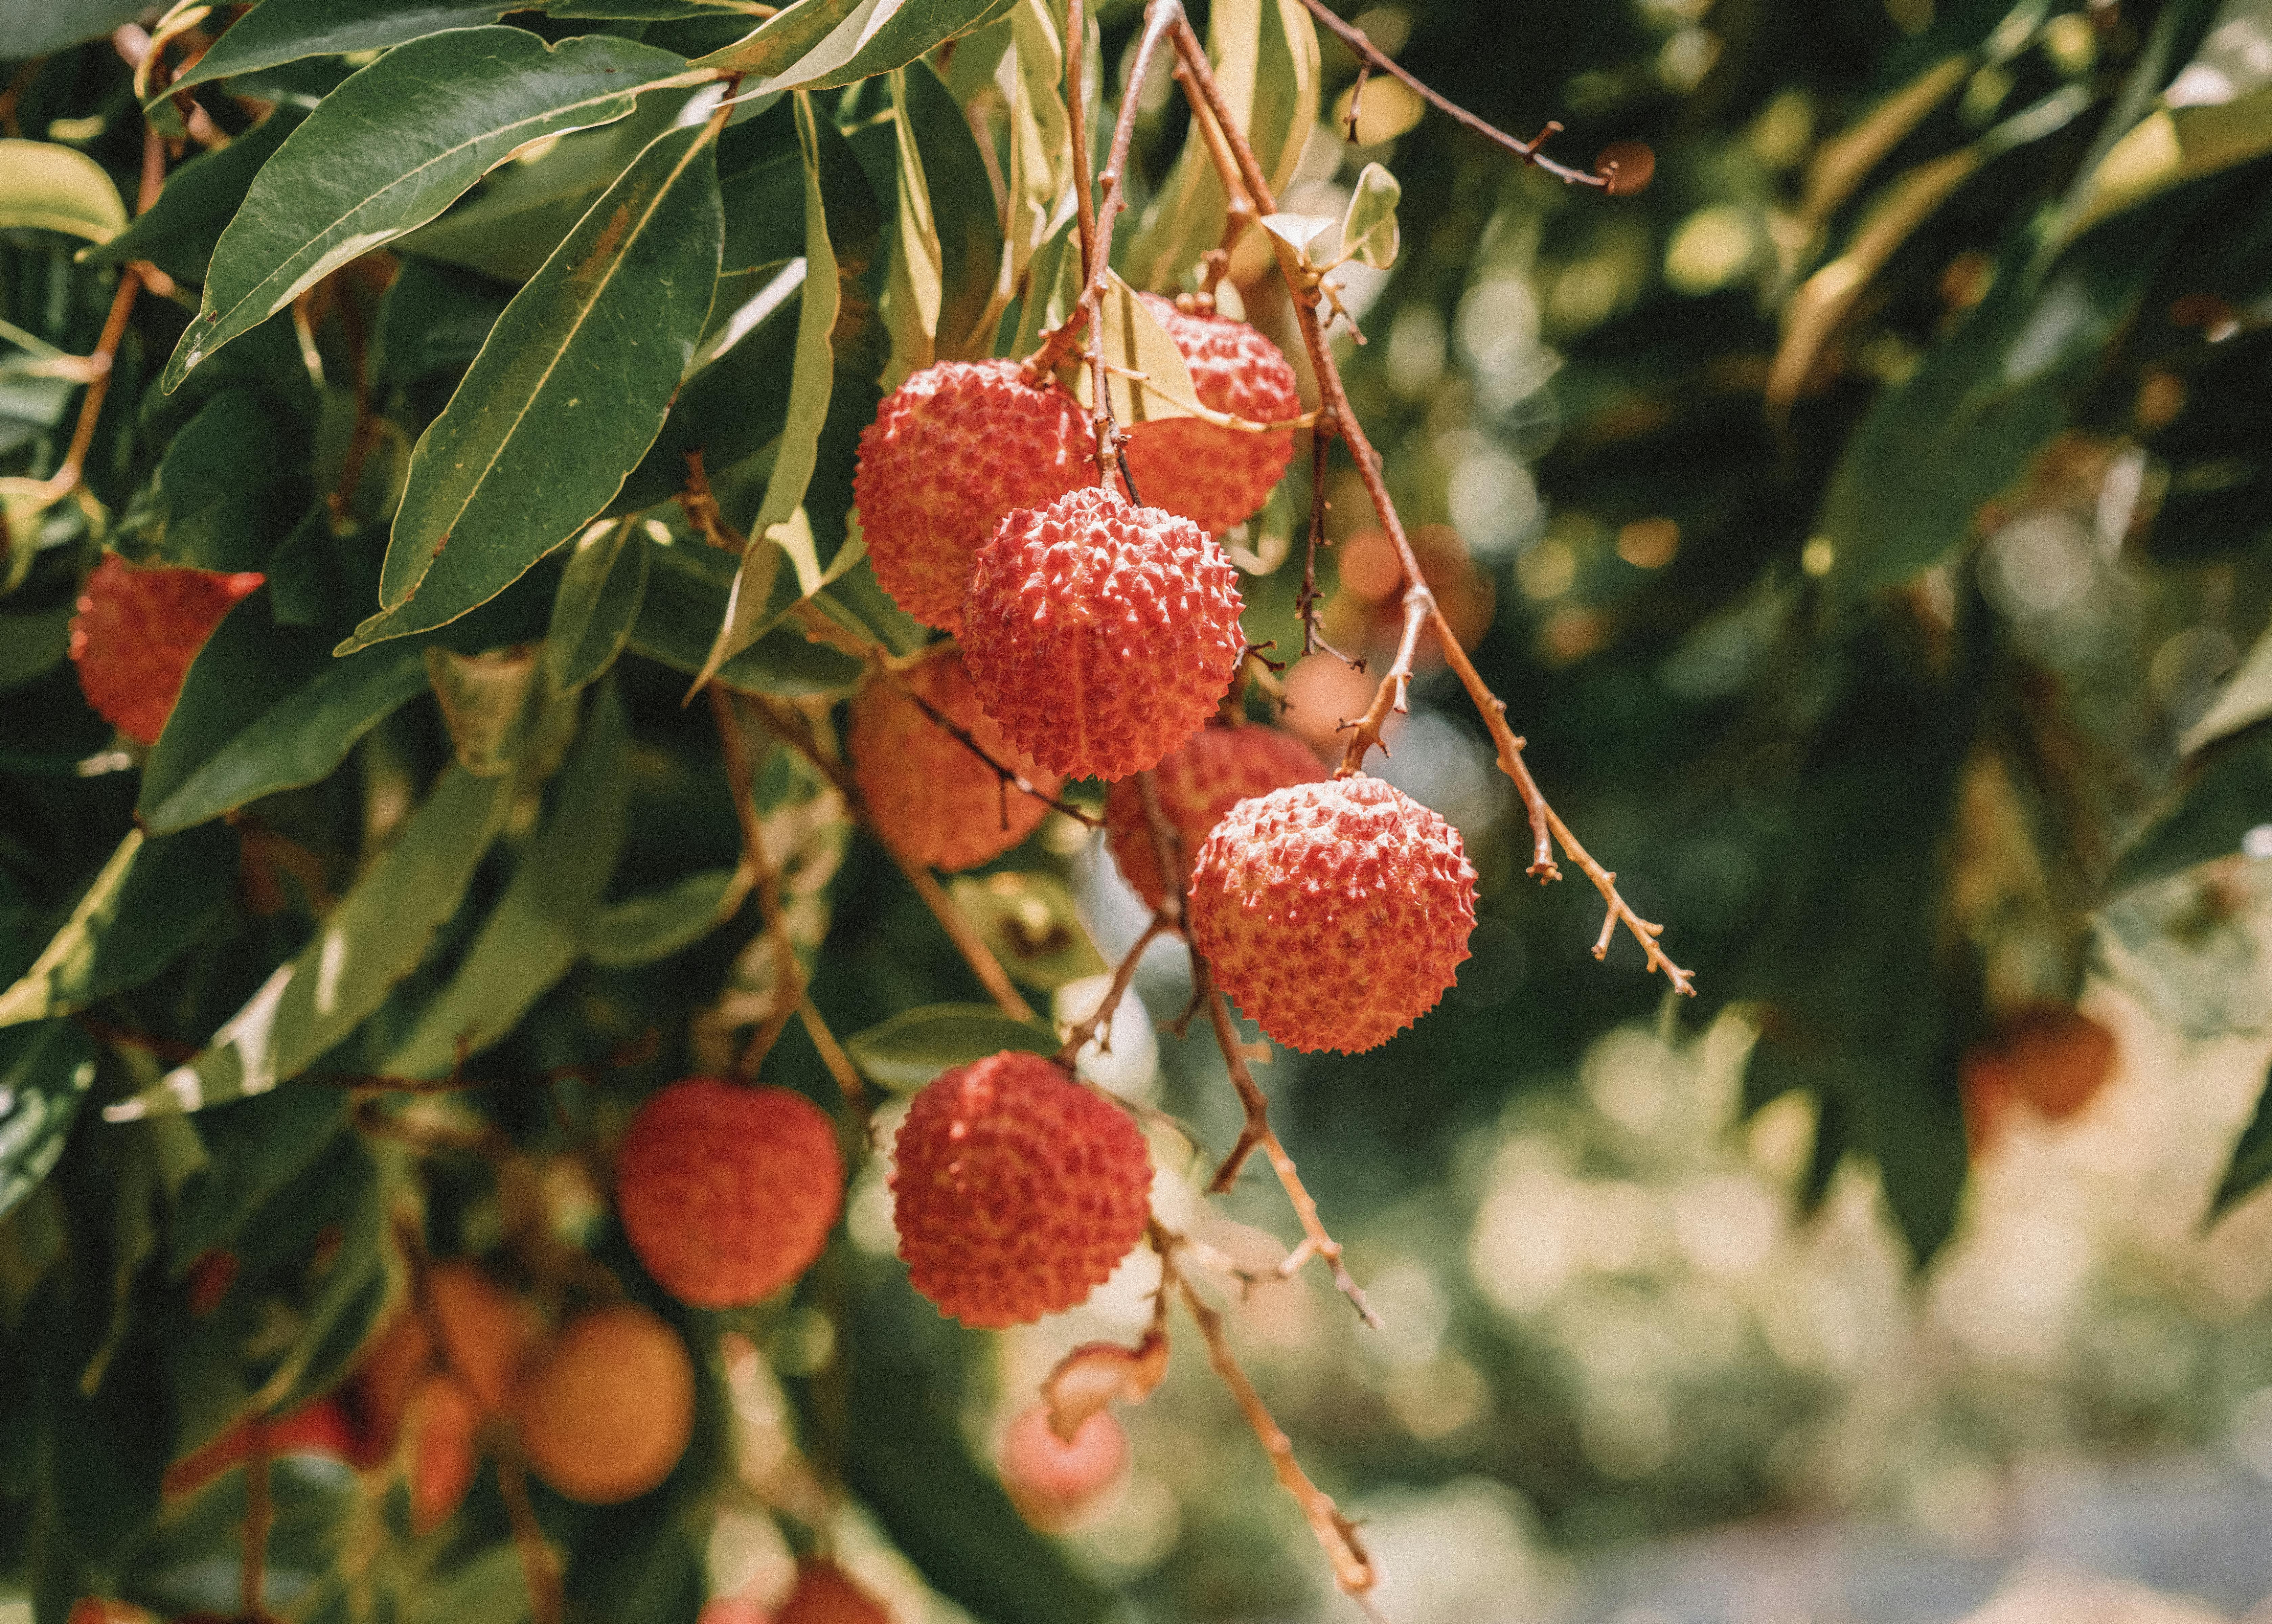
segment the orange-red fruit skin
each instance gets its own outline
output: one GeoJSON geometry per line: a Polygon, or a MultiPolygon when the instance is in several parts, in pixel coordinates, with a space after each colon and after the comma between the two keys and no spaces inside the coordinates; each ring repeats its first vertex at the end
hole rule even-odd
{"type": "MultiPolygon", "coordinates": [[[[1152,781],[1160,811],[1180,841],[1182,865],[1177,894],[1187,891],[1193,856],[1216,824],[1238,802],[1289,784],[1323,780],[1327,773],[1315,753],[1298,737],[1271,727],[1205,727],[1152,769],[1152,781]]],[[[1108,843],[1124,878],[1150,908],[1157,910],[1163,900],[1160,865],[1142,796],[1132,779],[1112,784],[1104,801],[1108,843]]]]}
{"type": "Polygon", "coordinates": [[[478,1436],[483,1409],[467,1384],[452,1373],[437,1373],[427,1381],[416,1402],[409,1475],[413,1530],[421,1534],[431,1531],[454,1515],[472,1486],[480,1459],[478,1436]]]}
{"type": "Polygon", "coordinates": [[[1004,1488],[1028,1525],[1052,1533],[1074,1528],[1103,1512],[1125,1480],[1132,1451],[1125,1427],[1109,1410],[1098,1410],[1081,1422],[1070,1442],[1060,1440],[1051,1427],[1047,1409],[1037,1404],[1021,1412],[1007,1427],[997,1453],[998,1467],[1004,1488]]]}
{"type": "Polygon", "coordinates": [[[890,1613],[833,1563],[816,1560],[801,1565],[796,1587],[774,1617],[774,1624],[891,1624],[890,1613]]]}
{"type": "Polygon", "coordinates": [[[876,419],[861,434],[853,494],[876,578],[903,610],[918,620],[952,632],[957,628],[969,558],[1008,512],[1047,502],[1087,479],[1094,439],[1072,395],[1051,381],[1037,387],[1024,381],[1014,361],[945,362],[916,372],[880,404],[876,419]]]}
{"type": "MultiPolygon", "coordinates": [[[[1022,842],[1048,815],[1048,805],[1011,785],[890,682],[874,678],[866,685],[854,703],[848,744],[863,802],[878,833],[893,850],[920,864],[954,872],[988,861],[1022,842]]],[[[1043,795],[1055,797],[1063,781],[1012,746],[982,707],[959,653],[950,651],[905,671],[902,680],[930,706],[970,733],[987,756],[1023,775],[1043,795]]]]}
{"type": "Polygon", "coordinates": [[[841,1209],[845,1167],[829,1117],[802,1095],[775,1087],[748,1087],[699,1076],[674,1083],[653,1096],[639,1111],[620,1148],[617,1166],[617,1205],[630,1242],[654,1278],[678,1299],[698,1306],[723,1307],[757,1303],[804,1272],[824,1250],[841,1209]]]}
{"type": "MultiPolygon", "coordinates": [[[[1190,518],[1212,535],[1220,535],[1259,510],[1284,474],[1294,448],[1291,430],[1259,433],[1221,426],[1193,416],[1134,423],[1124,454],[1128,472],[1144,502],[1190,518]]],[[[1251,325],[1216,316],[1181,312],[1167,299],[1146,293],[1139,296],[1182,353],[1199,404],[1256,423],[1287,422],[1302,412],[1296,373],[1277,348],[1251,325]]]]}
{"type": "Polygon", "coordinates": [[[1219,547],[1189,520],[1155,508],[1132,506],[1096,487],[1083,487],[1043,507],[1012,513],[977,554],[965,594],[962,636],[966,665],[983,706],[1009,739],[1045,767],[1066,776],[1116,779],[1148,768],[1191,737],[1210,716],[1243,655],[1242,602],[1233,567],[1219,547]]]}
{"type": "Polygon", "coordinates": [[[694,1402],[693,1368],[684,1343],[668,1323],[639,1305],[619,1302],[588,1310],[570,1323],[516,1394],[512,1412],[529,1465],[548,1485],[569,1498],[597,1505],[623,1501],[647,1493],[667,1478],[691,1438],[694,1402]]]}
{"type": "Polygon", "coordinates": [[[259,573],[223,573],[183,568],[140,568],[107,553],[85,582],[70,629],[69,652],[88,704],[122,733],[146,745],[154,743],[169,716],[194,656],[234,604],[264,583],[259,573]]]}
{"type": "Polygon", "coordinates": [[[968,1327],[1000,1328],[1076,1306],[1106,1279],[1143,1235],[1152,1171],[1144,1138],[1125,1112],[1076,1085],[1051,1061],[1033,1053],[1005,1051],[944,1073],[916,1094],[895,1141],[894,1220],[913,1288],[968,1327]]]}
{"type": "Polygon", "coordinates": [[[1274,1041],[1297,1051],[1359,1052],[1379,1046],[1435,1006],[1455,978],[1475,922],[1475,876],[1457,832],[1436,813],[1377,778],[1357,776],[1285,788],[1234,806],[1201,846],[1194,867],[1188,916],[1192,941],[1207,957],[1217,982],[1274,1041]]]}
{"type": "Polygon", "coordinates": [[[449,1369],[464,1382],[468,1396],[485,1411],[501,1411],[534,1359],[544,1329],[529,1302],[508,1293],[475,1263],[460,1258],[436,1264],[429,1272],[424,1285],[435,1323],[438,1326],[449,1369]]]}

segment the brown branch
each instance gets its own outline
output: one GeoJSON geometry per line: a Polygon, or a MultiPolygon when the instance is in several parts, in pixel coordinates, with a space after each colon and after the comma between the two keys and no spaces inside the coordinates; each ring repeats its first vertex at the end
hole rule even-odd
{"type": "Polygon", "coordinates": [[[865,1143],[873,1106],[858,1071],[808,995],[800,1001],[797,1013],[826,1068],[837,1084],[846,1103],[860,1122],[865,1143]]]}
{"type": "MultiPolygon", "coordinates": [[[[1548,834],[1581,869],[1603,897],[1610,917],[1624,926],[1641,947],[1649,969],[1663,973],[1678,991],[1693,995],[1693,977],[1663,954],[1658,940],[1663,927],[1640,917],[1617,891],[1614,877],[1588,853],[1547,803],[1521,754],[1525,742],[1507,725],[1505,703],[1490,692],[1431,595],[1425,610],[1447,663],[1456,674],[1491,732],[1501,769],[1515,785],[1534,828],[1534,855],[1528,872],[1543,882],[1559,878],[1548,834]]],[[[1330,414],[1336,430],[1348,445],[1370,499],[1399,559],[1409,609],[1410,594],[1428,592],[1426,580],[1382,477],[1381,463],[1352,409],[1319,318],[1317,298],[1289,277],[1294,308],[1320,391],[1320,415],[1330,414]]],[[[1276,213],[1276,204],[1250,145],[1236,127],[1196,34],[1179,19],[1173,31],[1174,44],[1194,85],[1211,109],[1229,142],[1237,174],[1223,177],[1244,184],[1262,213],[1276,213]]],[[[1327,17],[1318,0],[1303,0],[1313,12],[1327,17]]]]}
{"type": "Polygon", "coordinates": [[[357,487],[369,453],[377,438],[377,417],[370,407],[368,376],[367,336],[363,318],[351,286],[341,284],[338,308],[348,353],[355,405],[350,438],[339,482],[328,501],[333,513],[346,514],[357,487]]]}
{"type": "Polygon", "coordinates": [[[1107,1028],[1132,980],[1144,953],[1155,939],[1173,929],[1163,915],[1156,914],[1114,970],[1112,981],[1094,1012],[1070,1028],[1065,1041],[1054,1057],[1055,1063],[1071,1073],[1082,1049],[1107,1028]]]}
{"type": "Polygon", "coordinates": [[[1334,1501],[1309,1478],[1297,1461],[1290,1440],[1276,1422],[1230,1349],[1221,1313],[1206,1303],[1174,1264],[1171,1246],[1161,1253],[1164,1290],[1174,1288],[1207,1343],[1210,1366],[1229,1390],[1241,1412],[1269,1458],[1281,1486],[1295,1499],[1330,1563],[1339,1589],[1363,1603],[1381,1579],[1354,1524],[1340,1513],[1334,1501]]]}
{"type": "Polygon", "coordinates": [[[733,694],[714,682],[706,686],[725,760],[729,789],[733,797],[743,843],[742,874],[757,887],[765,927],[773,947],[775,984],[774,1007],[751,1037],[735,1065],[735,1075],[744,1081],[751,1077],[795,1015],[803,995],[803,979],[786,916],[781,878],[778,865],[770,859],[754,794],[755,768],[733,694]]]}
{"type": "Polygon", "coordinates": [[[1403,623],[1396,654],[1363,716],[1356,722],[1341,723],[1352,733],[1335,777],[1348,777],[1361,771],[1366,752],[1376,746],[1389,754],[1380,732],[1391,710],[1399,715],[1409,714],[1409,687],[1422,630],[1428,625],[1436,607],[1434,595],[1424,584],[1408,585],[1401,600],[1403,623]]]}
{"type": "Polygon", "coordinates": [[[1326,414],[1319,414],[1312,429],[1312,499],[1303,583],[1297,596],[1297,612],[1303,626],[1303,655],[1324,651],[1359,673],[1365,670],[1365,659],[1345,655],[1324,638],[1318,625],[1318,607],[1323,595],[1318,587],[1316,572],[1319,550],[1328,543],[1325,532],[1327,510],[1327,479],[1330,443],[1336,425],[1326,414]]]}
{"type": "Polygon", "coordinates": [[[1566,182],[1606,191],[1614,183],[1617,167],[1612,161],[1601,174],[1584,173],[1545,156],[1541,149],[1546,141],[1564,128],[1558,122],[1550,122],[1532,141],[1522,142],[1447,100],[1407,71],[1372,43],[1363,32],[1334,13],[1322,0],[1301,0],[1312,15],[1358,56],[1361,72],[1352,98],[1349,123],[1349,139],[1355,142],[1357,107],[1369,71],[1386,71],[1432,106],[1522,160],[1526,165],[1539,168],[1566,182]]]}
{"type": "Polygon", "coordinates": [[[1067,0],[1065,40],[1065,97],[1077,205],[1078,232],[1084,270],[1093,260],[1096,225],[1082,74],[1085,63],[1087,29],[1084,0],[1067,0]]]}
{"type": "Polygon", "coordinates": [[[1207,1194],[1220,1195],[1231,1188],[1249,1155],[1259,1149],[1269,1161],[1304,1231],[1306,1253],[1325,1259],[1335,1283],[1369,1328],[1379,1329],[1382,1323],[1345,1265],[1342,1246],[1325,1230],[1316,1202],[1302,1183],[1296,1164],[1268,1123],[1268,1100],[1254,1079],[1225,999],[1212,982],[1211,972],[1203,956],[1194,949],[1192,954],[1193,978],[1202,985],[1207,1010],[1246,1117],[1238,1141],[1209,1184],[1207,1194]]]}

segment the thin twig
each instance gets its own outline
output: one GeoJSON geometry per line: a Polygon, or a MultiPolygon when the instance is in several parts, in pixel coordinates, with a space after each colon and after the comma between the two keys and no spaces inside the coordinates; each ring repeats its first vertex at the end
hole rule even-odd
{"type": "Polygon", "coordinates": [[[1081,1051],[1102,1031],[1107,1030],[1113,1015],[1132,982],[1144,954],[1155,939],[1173,928],[1162,916],[1155,914],[1138,939],[1122,959],[1102,999],[1090,1014],[1070,1027],[1066,1039],[1054,1058],[1056,1064],[1071,1072],[1081,1051]]]}
{"type": "MultiPolygon", "coordinates": [[[[1642,947],[1649,969],[1663,974],[1680,992],[1693,995],[1693,977],[1663,954],[1658,940],[1663,927],[1640,917],[1617,890],[1614,876],[1590,856],[1546,802],[1521,753],[1526,742],[1507,725],[1505,703],[1490,692],[1431,594],[1426,613],[1447,663],[1457,675],[1491,735],[1501,769],[1514,784],[1533,827],[1534,842],[1529,874],[1543,882],[1560,878],[1551,845],[1556,842],[1601,894],[1610,917],[1624,926],[1642,947]]],[[[1381,463],[1351,408],[1319,319],[1316,298],[1289,278],[1296,313],[1319,387],[1321,414],[1331,413],[1398,558],[1407,594],[1428,592],[1426,580],[1382,477],[1381,463]]],[[[1196,34],[1178,17],[1172,35],[1177,53],[1227,137],[1237,173],[1223,176],[1226,188],[1235,182],[1244,185],[1259,210],[1271,214],[1277,206],[1251,146],[1237,128],[1196,34]]],[[[1327,16],[1318,0],[1303,0],[1315,12],[1327,16]]],[[[1520,143],[1508,143],[1529,158],[1534,152],[1520,143]]]]}
{"type": "Polygon", "coordinates": [[[735,1066],[735,1076],[746,1081],[752,1076],[796,1014],[803,997],[803,975],[788,924],[780,867],[770,859],[754,794],[755,769],[733,694],[714,682],[706,686],[726,763],[729,789],[733,797],[744,850],[741,866],[744,876],[757,886],[766,930],[773,946],[775,981],[774,1007],[742,1052],[735,1066]]]}
{"type": "Polygon", "coordinates": [[[1366,752],[1376,746],[1389,754],[1380,732],[1391,710],[1399,715],[1409,714],[1409,687],[1422,630],[1428,625],[1435,605],[1434,595],[1425,586],[1408,587],[1402,597],[1403,623],[1396,654],[1363,716],[1355,722],[1340,724],[1352,732],[1335,776],[1346,777],[1360,772],[1366,752]]]}
{"type": "Polygon", "coordinates": [[[1164,1291],[1172,1285],[1207,1343],[1210,1366],[1229,1388],[1242,1414],[1267,1456],[1282,1486],[1294,1498],[1329,1560],[1338,1588],[1363,1602],[1381,1579],[1354,1524],[1340,1513],[1332,1498],[1310,1479],[1295,1456],[1290,1439],[1277,1424],[1229,1347],[1221,1313],[1207,1304],[1174,1264],[1171,1246],[1161,1254],[1164,1291]]]}
{"type": "Polygon", "coordinates": [[[1558,122],[1550,122],[1531,142],[1519,140],[1449,101],[1407,71],[1372,43],[1362,31],[1336,15],[1322,0],[1301,0],[1308,11],[1360,58],[1360,77],[1351,103],[1349,126],[1350,141],[1355,142],[1356,116],[1368,69],[1387,72],[1439,110],[1521,159],[1528,165],[1539,168],[1566,183],[1606,190],[1615,182],[1616,166],[1612,161],[1598,175],[1580,171],[1545,156],[1541,149],[1546,141],[1564,128],[1558,122]]]}
{"type": "Polygon", "coordinates": [[[1297,595],[1297,612],[1303,626],[1303,655],[1324,651],[1360,673],[1365,670],[1365,659],[1345,655],[1325,639],[1318,625],[1318,607],[1322,596],[1317,583],[1317,560],[1320,546],[1327,545],[1326,521],[1328,506],[1327,479],[1330,445],[1336,424],[1320,413],[1312,429],[1312,499],[1302,588],[1297,595]]]}
{"type": "Polygon", "coordinates": [[[808,1035],[848,1106],[863,1127],[863,1140],[873,1110],[862,1077],[808,995],[799,1004],[797,1012],[808,1035]]]}

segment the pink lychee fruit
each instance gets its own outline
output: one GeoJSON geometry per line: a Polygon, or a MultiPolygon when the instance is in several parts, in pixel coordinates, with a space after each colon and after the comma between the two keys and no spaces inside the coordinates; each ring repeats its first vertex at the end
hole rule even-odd
{"type": "MultiPolygon", "coordinates": [[[[1215,825],[1236,803],[1289,784],[1322,780],[1327,773],[1316,754],[1296,736],[1266,726],[1210,727],[1204,728],[1152,769],[1151,781],[1163,818],[1178,840],[1181,864],[1177,894],[1187,890],[1193,856],[1215,825]]],[[[1137,781],[1132,777],[1112,783],[1105,801],[1108,844],[1124,877],[1147,905],[1157,910],[1163,900],[1160,864],[1152,830],[1137,781]]]]}
{"type": "MultiPolygon", "coordinates": [[[[1131,427],[1124,455],[1130,475],[1144,502],[1186,516],[1216,536],[1258,512],[1285,472],[1294,447],[1291,429],[1257,433],[1187,416],[1138,423],[1131,427]]],[[[1139,296],[1183,355],[1199,404],[1254,423],[1286,422],[1303,410],[1295,371],[1274,345],[1250,325],[1217,315],[1180,312],[1170,300],[1145,293],[1139,296]]]]}

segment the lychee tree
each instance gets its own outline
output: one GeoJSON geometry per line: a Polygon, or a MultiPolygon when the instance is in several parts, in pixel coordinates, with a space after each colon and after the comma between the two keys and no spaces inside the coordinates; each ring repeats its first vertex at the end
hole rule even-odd
{"type": "MultiPolygon", "coordinates": [[[[721,1511],[770,1519],[799,1560],[780,1620],[885,1618],[841,1545],[857,1507],[938,1593],[999,1624],[1105,1618],[1113,1604],[1046,1539],[1110,1494],[1130,1456],[1115,1407],[1143,1403],[1182,1346],[1222,1381],[1342,1592],[1370,1611],[1384,1578],[1357,1529],[1304,1468],[1225,1331],[1242,1298],[1315,1265],[1371,1323],[1364,1287],[1273,1123],[1256,1052],[1365,1053],[1430,1015],[1467,959],[1479,875],[1459,828],[1369,770],[1425,670],[1439,666],[1515,797],[1517,874],[1589,882],[1596,958],[1629,954],[1669,997],[1700,986],[1550,803],[1477,660],[1476,570],[1458,545],[1408,525],[1341,371],[1356,334],[1342,281],[1399,265],[1398,180],[1367,163],[1333,217],[1281,207],[1322,116],[1327,37],[1346,71],[1349,142],[1377,79],[1517,176],[1549,176],[1602,212],[1640,206],[1645,147],[1578,169],[1449,101],[1319,0],[1087,5],[1081,0],[184,2],[161,16],[90,2],[17,30],[0,167],[7,380],[0,408],[0,1558],[41,1620],[756,1617],[753,1599],[711,1596],[705,1547],[721,1511]],[[1155,948],[1187,957],[1190,1027],[1214,1037],[1238,1130],[1221,1146],[1084,1070],[1155,948]],[[957,1411],[993,1331],[1074,1307],[1132,1258],[1157,1281],[1147,1330],[1068,1354],[981,1467],[957,1411]],[[1162,1175],[1224,1196],[1258,1158],[1282,1195],[1283,1260],[1244,1269],[1154,1210],[1162,1175]],[[1091,945],[1060,877],[1067,850],[1096,840],[1149,915],[1116,963],[1091,945]],[[1292,657],[1356,673],[1329,760],[1283,730],[1292,657]],[[846,1184],[886,1163],[900,1269],[847,1239],[846,1184]],[[747,1422],[763,1350],[788,1401],[760,1471],[747,1422]],[[1082,977],[1095,996],[1055,1023],[1035,1002],[1082,977]],[[1343,540],[1339,630],[1318,583],[1334,537],[1343,540]]],[[[1926,917],[1877,937],[1937,998],[1919,1073],[1856,1098],[1834,1056],[1916,1059],[1801,992],[1869,958],[1780,930],[1739,984],[1760,1007],[1753,1091],[1818,1093],[1821,1171],[1867,1149],[1920,1252],[1944,1235],[1965,1164],[1956,1054],[1970,1043],[1982,1113],[2054,1100],[2106,1047],[2074,1012],[2074,908],[1977,930],[1968,939],[2053,940],[2050,1004],[2004,1022],[1971,960],[1953,992],[1926,917]]],[[[1743,585],[1831,579],[1880,615],[1838,645],[1850,661],[1914,634],[1972,700],[2024,686],[1937,609],[1947,551],[1887,543],[1887,467],[1975,412],[1965,343],[2023,334],[2074,244],[2160,195],[2121,131],[2199,41],[2206,11],[2172,4],[2151,36],[2109,44],[2089,100],[2108,132],[1990,314],[1888,386],[1823,510],[1743,585]]],[[[1819,400],[1852,297],[1968,168],[1910,189],[1792,300],[1782,349],[1753,384],[1778,423],[1819,400]]],[[[1961,532],[2065,420],[2040,377],[1947,464],[1961,532]]],[[[2253,782],[2228,761],[2128,859],[2133,879],[2231,849],[2253,782]]],[[[1796,870],[1794,910],[1925,893],[1902,862],[1939,838],[1925,823],[1858,864],[1796,870]]],[[[2161,185],[2184,198],[2272,146],[2211,123],[2161,185]]],[[[1835,177],[1869,174],[1930,110],[1910,94],[1863,121],[1835,177]]],[[[1981,72],[2053,41],[2053,5],[1956,51],[1981,72]]],[[[1980,137],[1977,168],[2064,128],[2037,111],[1980,137]]],[[[1972,739],[1932,734],[1925,767],[1954,784],[1972,739]]],[[[1619,557],[1671,558],[1648,515],[1619,557]]],[[[1836,690],[1845,716],[1906,700],[1836,690]]]]}

